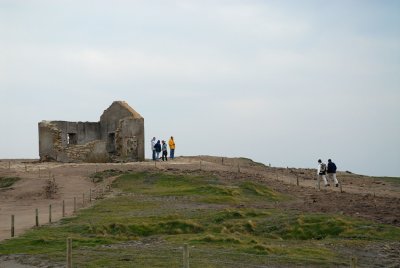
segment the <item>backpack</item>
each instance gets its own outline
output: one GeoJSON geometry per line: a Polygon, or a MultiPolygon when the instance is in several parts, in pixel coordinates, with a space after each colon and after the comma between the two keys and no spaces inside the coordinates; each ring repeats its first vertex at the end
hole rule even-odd
{"type": "Polygon", "coordinates": [[[326,171],[326,164],[325,163],[321,163],[320,168],[320,173],[325,173],[326,171]]]}

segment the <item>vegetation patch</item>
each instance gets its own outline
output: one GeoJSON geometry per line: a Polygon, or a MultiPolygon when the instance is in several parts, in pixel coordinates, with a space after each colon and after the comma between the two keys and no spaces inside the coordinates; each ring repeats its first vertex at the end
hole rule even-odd
{"type": "Polygon", "coordinates": [[[120,170],[110,169],[109,170],[99,171],[101,172],[96,172],[92,174],[89,176],[92,180],[92,182],[97,183],[102,182],[104,179],[120,175],[124,173],[124,172],[120,170]]]}
{"type": "Polygon", "coordinates": [[[10,187],[15,183],[21,179],[18,177],[0,177],[0,188],[6,188],[10,187]]]}

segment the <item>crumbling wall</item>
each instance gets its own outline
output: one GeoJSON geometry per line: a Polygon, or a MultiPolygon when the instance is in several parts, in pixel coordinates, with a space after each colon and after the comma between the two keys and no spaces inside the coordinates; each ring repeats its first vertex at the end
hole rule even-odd
{"type": "Polygon", "coordinates": [[[105,148],[106,142],[99,140],[95,140],[85,144],[77,145],[73,145],[66,147],[64,151],[67,159],[71,160],[75,162],[108,162],[110,158],[105,148]]]}
{"type": "Polygon", "coordinates": [[[126,118],[119,121],[119,126],[116,132],[116,147],[120,157],[123,159],[128,159],[136,161],[144,161],[144,118],[137,119],[133,118],[126,118]]]}
{"type": "Polygon", "coordinates": [[[137,161],[144,161],[144,121],[143,117],[131,108],[126,102],[120,101],[115,101],[101,116],[99,122],[78,122],[56,121],[43,121],[39,123],[39,154],[42,161],[81,162],[137,161]]]}
{"type": "MultiPolygon", "coordinates": [[[[96,145],[99,141],[100,133],[100,127],[99,123],[87,122],[77,122],[55,121],[43,121],[39,123],[39,154],[41,161],[50,161],[52,160],[64,162],[77,162],[86,161],[89,155],[93,155],[93,151],[96,145]],[[76,144],[69,144],[69,135],[76,135],[76,144]]],[[[100,158],[104,159],[104,154],[101,157],[97,156],[93,158],[100,158]]],[[[97,155],[101,155],[98,152],[97,155]]]]}
{"type": "Polygon", "coordinates": [[[51,160],[57,161],[58,156],[58,152],[62,151],[63,148],[62,143],[61,130],[58,129],[56,125],[49,121],[41,121],[38,126],[39,132],[39,155],[41,161],[53,161],[51,160]]]}

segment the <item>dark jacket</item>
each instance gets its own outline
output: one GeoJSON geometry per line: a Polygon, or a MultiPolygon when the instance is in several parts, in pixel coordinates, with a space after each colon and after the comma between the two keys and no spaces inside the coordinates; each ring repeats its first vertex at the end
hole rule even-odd
{"type": "Polygon", "coordinates": [[[330,162],[328,162],[327,167],[327,173],[336,173],[337,168],[335,164],[336,163],[330,162]]]}
{"type": "Polygon", "coordinates": [[[154,147],[156,152],[161,152],[161,145],[159,140],[155,145],[154,147]]]}

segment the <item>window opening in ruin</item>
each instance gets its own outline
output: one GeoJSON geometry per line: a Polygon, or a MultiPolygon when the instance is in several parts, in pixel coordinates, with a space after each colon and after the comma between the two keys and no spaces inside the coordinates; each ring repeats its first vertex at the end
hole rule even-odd
{"type": "Polygon", "coordinates": [[[108,136],[107,147],[107,151],[110,153],[114,153],[115,151],[115,133],[109,133],[108,136]]]}
{"type": "Polygon", "coordinates": [[[70,145],[76,145],[77,143],[77,134],[75,133],[68,133],[67,136],[67,144],[70,145]]]}

